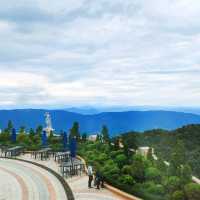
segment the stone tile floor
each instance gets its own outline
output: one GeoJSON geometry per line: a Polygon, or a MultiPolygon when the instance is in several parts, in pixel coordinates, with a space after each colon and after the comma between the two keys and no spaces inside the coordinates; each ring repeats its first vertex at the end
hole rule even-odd
{"type": "Polygon", "coordinates": [[[63,187],[57,178],[47,171],[41,168],[31,164],[13,160],[4,159],[0,159],[0,200],[63,200],[67,199],[65,192],[63,187]]]}
{"type": "MultiPolygon", "coordinates": [[[[84,174],[81,176],[77,176],[70,178],[65,178],[65,179],[71,188],[74,194],[76,200],[126,200],[126,199],[122,197],[117,195],[106,189],[104,189],[98,190],[94,188],[88,189],[87,185],[88,181],[88,177],[84,174]]],[[[58,163],[57,163],[51,158],[50,160],[42,161],[33,159],[29,154],[25,154],[25,155],[19,157],[22,159],[24,159],[36,162],[46,166],[52,169],[60,174],[59,167],[58,163]]]]}

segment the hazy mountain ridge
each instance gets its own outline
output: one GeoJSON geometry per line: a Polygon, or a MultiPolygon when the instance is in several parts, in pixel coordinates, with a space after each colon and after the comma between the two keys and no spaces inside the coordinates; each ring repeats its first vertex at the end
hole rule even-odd
{"type": "Polygon", "coordinates": [[[40,124],[44,126],[45,122],[44,115],[46,111],[50,112],[52,118],[52,122],[53,126],[57,131],[64,130],[69,130],[72,125],[74,121],[78,121],[80,125],[81,132],[93,133],[101,130],[102,125],[107,125],[112,135],[133,130],[140,131],[148,130],[158,128],[166,129],[169,130],[178,128],[184,125],[191,124],[200,124],[200,116],[198,115],[179,112],[165,111],[138,111],[116,112],[106,112],[97,114],[89,115],[84,115],[63,110],[54,110],[32,109],[24,109],[20,110],[0,110],[0,128],[6,128],[8,120],[12,120],[13,123],[17,129],[21,126],[25,126],[27,128],[34,128],[40,124]]]}
{"type": "Polygon", "coordinates": [[[120,106],[102,107],[94,107],[90,106],[76,107],[71,107],[63,109],[63,110],[71,112],[73,112],[81,114],[98,114],[104,112],[119,112],[136,111],[167,111],[182,112],[195,114],[200,115],[200,108],[198,107],[193,107],[181,106],[183,107],[172,106],[166,107],[168,106],[151,106],[145,105],[143,106],[120,106]]]}

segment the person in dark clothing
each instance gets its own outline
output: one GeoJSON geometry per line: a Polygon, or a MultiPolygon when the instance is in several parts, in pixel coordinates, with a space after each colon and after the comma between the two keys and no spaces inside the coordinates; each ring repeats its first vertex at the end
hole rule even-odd
{"type": "Polygon", "coordinates": [[[88,188],[92,188],[91,184],[93,180],[93,176],[90,175],[89,177],[88,184],[88,188]]]}
{"type": "Polygon", "coordinates": [[[101,188],[104,188],[104,178],[101,174],[101,179],[100,180],[101,184],[101,188]]]}
{"type": "Polygon", "coordinates": [[[99,171],[96,172],[95,183],[97,187],[97,189],[100,189],[101,177],[100,173],[99,172],[99,171]]]}

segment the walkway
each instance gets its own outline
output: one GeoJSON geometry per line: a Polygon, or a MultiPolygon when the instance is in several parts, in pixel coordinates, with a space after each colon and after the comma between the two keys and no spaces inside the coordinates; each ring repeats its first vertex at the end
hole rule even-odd
{"type": "Polygon", "coordinates": [[[31,164],[19,161],[13,160],[3,159],[3,157],[0,161],[0,200],[67,200],[67,198],[63,187],[57,178],[53,175],[47,171],[41,168],[31,164]]]}
{"type": "MultiPolygon", "coordinates": [[[[75,200],[128,200],[119,196],[118,196],[115,194],[106,189],[104,189],[98,190],[94,188],[88,189],[87,185],[88,179],[88,178],[85,174],[83,175],[65,179],[71,188],[74,194],[75,198],[75,200]]],[[[25,159],[31,161],[36,162],[40,164],[44,165],[52,169],[60,174],[59,167],[57,163],[52,159],[45,161],[43,161],[32,159],[30,155],[28,154],[24,154],[26,155],[20,156],[21,159],[25,159]]],[[[56,200],[60,200],[62,199],[58,199],[56,200]]]]}

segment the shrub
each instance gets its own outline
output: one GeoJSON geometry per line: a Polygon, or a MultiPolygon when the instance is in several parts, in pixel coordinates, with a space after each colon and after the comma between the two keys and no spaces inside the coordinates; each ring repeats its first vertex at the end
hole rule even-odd
{"type": "Polygon", "coordinates": [[[148,168],[147,168],[145,172],[145,176],[147,180],[151,180],[156,182],[159,183],[161,179],[161,175],[160,171],[156,168],[152,167],[148,168]]]}
{"type": "Polygon", "coordinates": [[[131,174],[132,168],[130,165],[127,165],[123,166],[122,170],[121,170],[123,174],[131,174]]]}
{"type": "Polygon", "coordinates": [[[179,177],[175,176],[170,176],[172,177],[169,177],[166,183],[166,186],[169,193],[171,194],[177,190],[179,190],[181,186],[181,182],[179,177]]]}
{"type": "Polygon", "coordinates": [[[170,199],[175,200],[184,200],[185,198],[184,192],[182,191],[176,191],[172,194],[172,198],[170,199]]]}
{"type": "Polygon", "coordinates": [[[127,161],[127,157],[123,154],[120,154],[116,156],[115,161],[118,165],[119,167],[120,168],[121,168],[125,165],[127,161]]]}
{"type": "Polygon", "coordinates": [[[187,195],[188,200],[199,200],[200,198],[200,185],[193,183],[189,183],[191,184],[187,184],[185,187],[186,197],[187,195]]]}
{"type": "Polygon", "coordinates": [[[126,184],[129,185],[133,185],[135,182],[132,176],[128,175],[123,175],[119,177],[118,180],[119,182],[126,185],[126,184]]]}

